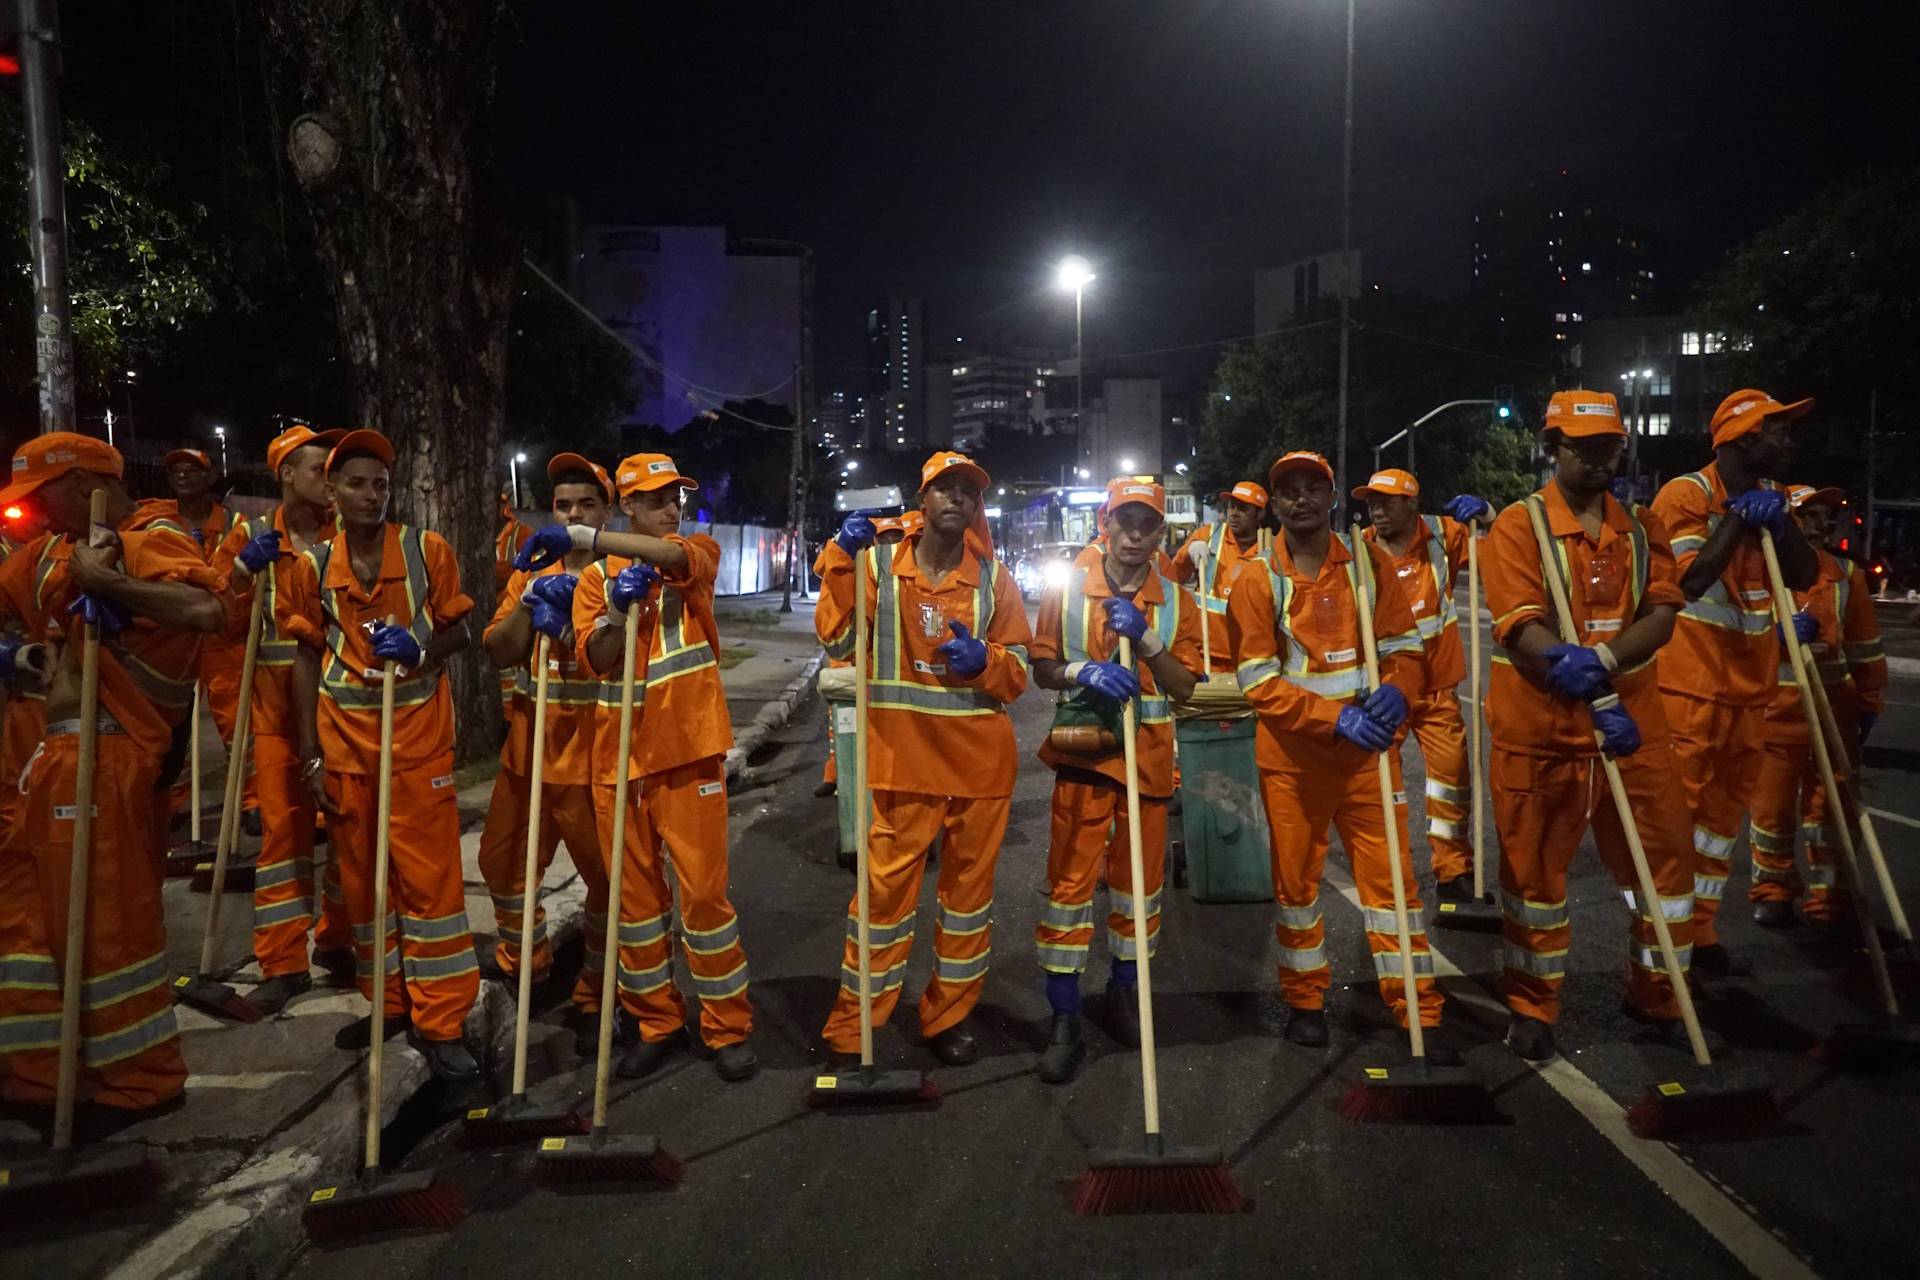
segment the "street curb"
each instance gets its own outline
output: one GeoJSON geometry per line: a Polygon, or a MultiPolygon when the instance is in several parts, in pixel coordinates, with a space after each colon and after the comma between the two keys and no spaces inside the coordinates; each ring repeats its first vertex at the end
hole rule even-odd
{"type": "Polygon", "coordinates": [[[776,698],[764,705],[753,722],[742,731],[725,757],[725,771],[728,782],[734,781],[745,767],[748,757],[762,746],[771,735],[786,725],[798,705],[809,693],[825,658],[824,650],[816,649],[799,676],[788,684],[776,698]]]}

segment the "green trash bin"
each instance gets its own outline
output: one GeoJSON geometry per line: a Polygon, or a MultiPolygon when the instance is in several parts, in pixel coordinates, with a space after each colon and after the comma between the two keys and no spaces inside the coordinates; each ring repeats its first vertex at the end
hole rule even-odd
{"type": "Polygon", "coordinates": [[[1182,829],[1185,851],[1187,889],[1192,899],[1202,903],[1272,902],[1274,893],[1266,818],[1255,760],[1255,719],[1249,714],[1234,718],[1190,718],[1177,721],[1175,729],[1181,775],[1182,829]]]}
{"type": "Polygon", "coordinates": [[[850,866],[856,854],[857,826],[863,808],[862,799],[857,793],[853,764],[856,747],[856,708],[850,689],[844,698],[828,693],[825,698],[831,729],[830,740],[837,766],[838,855],[843,864],[850,866]]]}

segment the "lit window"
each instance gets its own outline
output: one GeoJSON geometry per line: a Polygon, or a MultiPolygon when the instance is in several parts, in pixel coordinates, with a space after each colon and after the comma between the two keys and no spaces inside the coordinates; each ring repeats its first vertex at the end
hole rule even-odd
{"type": "Polygon", "coordinates": [[[1570,319],[1574,322],[1578,323],[1583,321],[1583,313],[1575,312],[1570,314],[1570,319]]]}
{"type": "Polygon", "coordinates": [[[1670,433],[1671,425],[1671,415],[1667,413],[1647,413],[1644,434],[1650,436],[1665,436],[1670,433]]]}
{"type": "Polygon", "coordinates": [[[1589,262],[1583,262],[1581,265],[1581,270],[1583,274],[1591,274],[1592,268],[1592,264],[1589,262]]]}
{"type": "Polygon", "coordinates": [[[1703,354],[1710,354],[1720,353],[1724,348],[1726,339],[1725,333],[1718,333],[1709,331],[1703,335],[1703,354]]]}
{"type": "Polygon", "coordinates": [[[1557,323],[1566,323],[1568,319],[1568,314],[1564,312],[1556,312],[1554,318],[1557,323]]]}
{"type": "Polygon", "coordinates": [[[1696,331],[1683,331],[1680,338],[1680,355],[1701,355],[1701,334],[1696,331]]]}

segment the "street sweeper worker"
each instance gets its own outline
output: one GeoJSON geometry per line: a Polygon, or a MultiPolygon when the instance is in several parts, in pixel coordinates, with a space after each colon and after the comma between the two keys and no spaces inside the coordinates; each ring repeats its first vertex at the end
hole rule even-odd
{"type": "Polygon", "coordinates": [[[1420,485],[1410,472],[1399,469],[1380,470],[1351,495],[1366,504],[1371,524],[1362,536],[1387,552],[1423,641],[1426,668],[1423,694],[1411,704],[1405,730],[1418,742],[1425,762],[1427,827],[1437,894],[1442,901],[1465,902],[1472,900],[1470,827],[1472,795],[1465,726],[1456,690],[1466,673],[1455,601],[1455,583],[1468,564],[1469,521],[1485,528],[1494,516],[1488,502],[1471,494],[1458,495],[1444,506],[1444,515],[1422,515],[1419,506],[1420,485]]]}
{"type": "MultiPolygon", "coordinates": [[[[544,733],[538,869],[543,878],[562,839],[586,890],[583,962],[572,993],[572,1005],[580,1014],[597,1015],[604,961],[608,869],[597,828],[592,789],[592,759],[601,682],[578,661],[571,606],[578,575],[593,561],[592,550],[570,547],[537,569],[524,546],[482,641],[491,660],[517,683],[478,855],[479,870],[494,904],[497,942],[479,963],[484,977],[511,982],[524,961],[532,963],[535,982],[543,979],[553,962],[537,880],[531,889],[524,884],[527,823],[534,819],[530,809],[536,674],[532,663],[538,635],[548,638],[548,681],[544,733]]],[[[547,465],[555,530],[602,529],[614,504],[614,485],[606,470],[576,452],[554,454],[547,465]]],[[[576,1035],[586,1035],[591,1023],[576,1019],[576,1035]]]]}
{"type": "MultiPolygon", "coordinates": [[[[934,971],[918,1006],[921,1031],[937,1059],[951,1066],[974,1061],[979,1049],[965,1022],[982,993],[990,951],[994,876],[1017,768],[1017,748],[1006,706],[1026,691],[1031,634],[1018,589],[994,553],[981,502],[989,474],[963,453],[934,453],[922,467],[920,493],[923,522],[893,548],[873,548],[872,522],[856,515],[845,521],[837,537],[851,558],[832,566],[816,611],[816,630],[831,657],[853,658],[855,573],[862,575],[869,628],[871,696],[867,748],[872,809],[869,856],[874,1024],[886,1023],[898,1001],[910,953],[926,852],[944,830],[937,891],[934,971]]],[[[837,998],[822,1035],[834,1070],[858,1063],[859,1021],[857,926],[850,909],[837,998]]]]}
{"type": "MultiPolygon", "coordinates": [[[[688,1045],[685,1002],[673,976],[672,935],[679,934],[692,987],[700,1003],[699,1032],[721,1079],[736,1083],[756,1074],[748,964],[730,895],[725,757],[733,743],[726,697],[718,666],[720,642],[712,604],[721,548],[706,534],[681,534],[683,494],[699,487],[666,454],[638,453],[621,461],[613,475],[629,532],[596,534],[585,526],[567,530],[574,548],[597,552],[574,594],[573,624],[582,661],[603,683],[594,755],[597,815],[602,846],[627,859],[619,918],[618,983],[622,1005],[637,1023],[638,1038],[621,1056],[616,1070],[625,1079],[647,1076],[688,1045]],[[610,850],[617,763],[621,664],[632,663],[636,681],[625,852],[610,850]],[[639,609],[636,653],[624,650],[627,613],[639,609]]],[[[554,530],[542,530],[527,547],[536,559],[562,546],[554,530]]]]}
{"type": "MultiPolygon", "coordinates": [[[[325,469],[340,527],[289,564],[275,591],[278,633],[295,640],[292,698],[302,775],[316,806],[327,815],[330,851],[338,861],[362,994],[375,999],[372,960],[379,932],[385,930],[384,1014],[389,1026],[409,1024],[408,1037],[438,1078],[459,1082],[478,1079],[478,1065],[462,1043],[462,1026],[478,992],[478,975],[464,903],[459,817],[454,782],[452,697],[444,669],[447,659],[469,647],[470,597],[463,593],[454,552],[438,534],[388,520],[394,448],[383,434],[364,428],[348,432],[331,450],[325,469]],[[373,920],[383,669],[388,660],[398,664],[392,734],[389,921],[373,920]]],[[[371,1021],[362,1018],[335,1037],[340,1048],[365,1048],[371,1021]]]]}
{"type": "Polygon", "coordinates": [[[298,643],[280,631],[274,615],[276,588],[310,546],[327,541],[334,531],[325,467],[328,456],[345,431],[318,432],[301,423],[282,432],[267,446],[267,464],[280,486],[280,503],[271,513],[239,520],[216,550],[211,564],[227,587],[230,611],[228,642],[237,637],[243,654],[255,590],[265,592],[249,714],[253,779],[261,799],[262,841],[256,866],[253,914],[253,948],[264,981],[245,998],[265,1013],[276,1013],[293,997],[311,988],[308,931],[313,932],[313,962],[344,978],[352,973],[352,936],[338,875],[338,858],[331,853],[316,912],[315,853],[317,811],[301,771],[298,731],[292,704],[293,665],[298,643]]]}
{"type": "Polygon", "coordinates": [[[45,702],[46,738],[19,783],[26,799],[20,838],[31,858],[38,919],[30,932],[48,956],[33,980],[56,991],[49,1012],[7,1024],[3,1095],[10,1102],[45,1105],[54,1101],[58,1071],[58,976],[51,957],[65,955],[79,751],[79,706],[85,622],[100,629],[96,763],[81,1016],[81,1100],[124,1111],[147,1111],[180,1098],[186,1076],[167,978],[161,892],[166,798],[160,771],[175,730],[189,717],[203,637],[219,632],[227,621],[220,583],[187,530],[155,514],[140,515],[122,480],[123,460],[113,447],[77,433],[55,432],[33,438],[18,449],[0,505],[32,500],[51,531],[70,541],[66,555],[46,560],[33,616],[23,619],[26,634],[58,636],[45,702]],[[96,489],[106,493],[105,524],[92,526],[89,505],[96,489]]]}
{"type": "MultiPolygon", "coordinates": [[[[1795,925],[1794,903],[1803,898],[1807,921],[1824,927],[1851,922],[1853,907],[1837,877],[1838,837],[1822,781],[1812,761],[1809,729],[1787,654],[1780,652],[1778,687],[1762,718],[1763,740],[1750,817],[1749,840],[1754,861],[1750,895],[1755,923],[1776,929],[1795,925]],[[1803,880],[1796,867],[1795,848],[1798,837],[1806,839],[1808,871],[1803,880]]],[[[1861,747],[1884,706],[1888,670],[1874,606],[1864,572],[1852,562],[1826,549],[1845,495],[1838,489],[1799,485],[1788,491],[1792,515],[1819,558],[1819,575],[1811,590],[1795,593],[1795,636],[1809,648],[1809,674],[1820,678],[1844,741],[1828,745],[1837,778],[1857,774],[1861,747]]]]}
{"type": "Polygon", "coordinates": [[[1812,549],[1788,517],[1783,477],[1796,455],[1790,426],[1813,407],[1811,399],[1784,404],[1762,391],[1738,390],[1724,399],[1710,420],[1715,461],[1665,483],[1651,507],[1669,533],[1686,603],[1658,667],[1658,678],[1691,813],[1695,854],[1694,967],[1714,975],[1750,972],[1752,962],[1728,953],[1714,924],[1738,834],[1752,797],[1762,752],[1764,712],[1777,690],[1779,647],[1774,632],[1772,593],[1760,543],[1761,529],[1772,534],[1787,587],[1795,591],[1812,587],[1819,568],[1812,549]]]}
{"type": "Polygon", "coordinates": [[[1180,584],[1191,584],[1206,612],[1213,672],[1231,673],[1235,667],[1226,632],[1227,599],[1241,562],[1258,556],[1260,529],[1269,505],[1268,491],[1257,482],[1243,479],[1219,495],[1225,517],[1217,523],[1199,525],[1171,558],[1171,578],[1180,584]]]}
{"type": "MultiPolygon", "coordinates": [[[[1290,1011],[1285,1038],[1309,1047],[1328,1043],[1324,998],[1330,983],[1319,894],[1330,828],[1337,829],[1351,862],[1380,993],[1403,1028],[1407,1017],[1384,822],[1398,822],[1409,916],[1417,922],[1419,907],[1405,834],[1406,814],[1398,757],[1391,756],[1396,812],[1384,814],[1374,756],[1388,750],[1422,689],[1424,662],[1418,628],[1386,552],[1362,539],[1332,532],[1334,471],[1322,456],[1298,450],[1281,456],[1269,470],[1268,485],[1281,530],[1268,557],[1244,564],[1229,600],[1228,629],[1240,687],[1257,715],[1256,754],[1279,910],[1279,986],[1290,1011]],[[1375,590],[1372,608],[1382,685],[1370,693],[1357,611],[1356,555],[1370,556],[1375,590]]],[[[1410,937],[1423,1027],[1439,1028],[1443,1004],[1424,931],[1415,923],[1410,937]]],[[[1438,1066],[1458,1065],[1459,1051],[1436,1034],[1426,1040],[1427,1057],[1438,1066]]]]}
{"type": "MultiPolygon", "coordinates": [[[[816,797],[828,797],[836,794],[838,775],[837,752],[831,748],[835,738],[832,721],[833,709],[829,706],[827,710],[829,748],[823,768],[822,780],[815,790],[816,797]]],[[[897,545],[905,535],[907,521],[902,517],[879,517],[872,520],[876,545],[887,546],[897,545]]],[[[829,538],[816,557],[813,568],[814,575],[824,580],[828,567],[840,559],[851,559],[836,539],[829,538]]],[[[829,668],[845,668],[851,665],[850,660],[828,658],[829,668]]]]}
{"type": "Polygon", "coordinates": [[[1137,1048],[1140,1034],[1136,994],[1138,948],[1132,898],[1146,896],[1149,958],[1158,955],[1168,801],[1174,790],[1172,705],[1191,696],[1202,662],[1196,598],[1152,567],[1166,519],[1163,487],[1127,477],[1109,483],[1105,537],[1077,554],[1064,585],[1049,588],[1041,599],[1031,652],[1035,684],[1062,692],[1054,729],[1036,753],[1053,771],[1047,902],[1034,936],[1053,1018],[1050,1043],[1039,1059],[1039,1076],[1047,1084],[1070,1081],[1087,1055],[1080,1027],[1080,976],[1087,969],[1095,922],[1094,894],[1101,880],[1108,886],[1107,940],[1110,968],[1102,1009],[1107,1032],[1123,1045],[1137,1048]],[[1121,704],[1135,697],[1144,884],[1131,884],[1121,704]],[[1133,664],[1117,661],[1120,636],[1133,642],[1133,664]]]}
{"type": "Polygon", "coordinates": [[[1684,600],[1664,525],[1655,512],[1626,508],[1607,491],[1627,444],[1615,401],[1610,393],[1570,390],[1551,396],[1542,437],[1554,474],[1544,489],[1498,515],[1481,556],[1495,644],[1487,707],[1492,743],[1489,778],[1501,853],[1499,870],[1504,960],[1501,987],[1512,1016],[1506,1043],[1530,1062],[1551,1059],[1572,934],[1566,876],[1572,858],[1590,827],[1602,861],[1627,900],[1631,913],[1624,1012],[1660,1028],[1673,1046],[1688,1045],[1674,995],[1598,755],[1596,728],[1619,767],[1682,969],[1692,946],[1692,851],[1684,792],[1654,675],[1684,600]],[[1529,507],[1544,517],[1567,589],[1578,645],[1562,644],[1529,507]]]}

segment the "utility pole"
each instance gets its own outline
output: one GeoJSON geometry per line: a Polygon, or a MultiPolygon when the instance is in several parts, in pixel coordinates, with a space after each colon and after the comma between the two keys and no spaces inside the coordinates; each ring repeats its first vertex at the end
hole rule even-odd
{"type": "Polygon", "coordinates": [[[791,448],[789,482],[789,512],[786,567],[783,584],[783,596],[780,613],[791,613],[794,581],[801,554],[799,539],[803,499],[802,486],[802,466],[806,429],[805,360],[796,363],[794,386],[794,422],[791,448]]]}
{"type": "Polygon", "coordinates": [[[75,378],[70,303],[66,281],[66,219],[64,201],[64,167],[60,142],[61,126],[57,89],[59,64],[57,0],[17,0],[26,140],[34,302],[33,308],[41,432],[72,431],[75,427],[75,378]]]}
{"type": "Polygon", "coordinates": [[[1875,507],[1875,429],[1877,425],[1877,388],[1870,390],[1869,409],[1869,427],[1866,446],[1867,464],[1866,516],[1863,554],[1863,563],[1871,570],[1874,543],[1875,507]]]}
{"type": "Polygon", "coordinates": [[[1336,500],[1342,500],[1348,492],[1346,465],[1348,419],[1349,346],[1350,336],[1350,298],[1355,286],[1352,269],[1351,238],[1353,83],[1355,32],[1355,0],[1347,0],[1342,202],[1342,276],[1339,303],[1339,334],[1336,460],[1336,500]]]}

